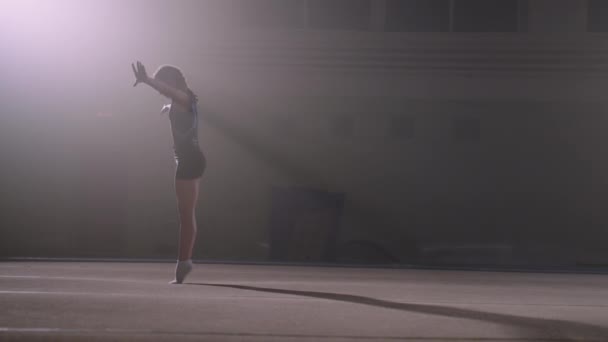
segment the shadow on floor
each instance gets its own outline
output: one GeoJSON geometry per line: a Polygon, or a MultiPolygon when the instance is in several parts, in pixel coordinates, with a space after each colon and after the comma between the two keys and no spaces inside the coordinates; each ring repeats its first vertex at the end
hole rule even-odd
{"type": "Polygon", "coordinates": [[[514,315],[489,312],[438,305],[403,303],[383,300],[362,296],[336,293],[279,289],[241,285],[204,283],[188,283],[184,285],[196,285],[229,288],[261,292],[282,294],[330,300],[410,312],[455,318],[475,320],[490,323],[510,326],[520,331],[516,334],[521,338],[540,341],[608,341],[608,327],[599,326],[590,324],[570,321],[526,317],[514,315]]]}

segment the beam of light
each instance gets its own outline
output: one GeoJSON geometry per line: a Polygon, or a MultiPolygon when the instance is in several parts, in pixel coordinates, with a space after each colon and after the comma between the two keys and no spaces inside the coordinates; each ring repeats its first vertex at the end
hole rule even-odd
{"type": "Polygon", "coordinates": [[[19,46],[38,46],[48,48],[60,49],[62,44],[68,44],[82,32],[88,18],[86,14],[87,10],[94,2],[89,1],[59,0],[55,1],[35,0],[5,0],[0,3],[0,9],[3,35],[19,46]]]}
{"type": "Polygon", "coordinates": [[[64,57],[69,54],[73,55],[79,53],[79,58],[93,58],[97,56],[119,51],[127,45],[128,38],[135,28],[140,27],[146,22],[145,14],[137,15],[136,11],[138,3],[133,1],[99,0],[4,0],[0,2],[0,36],[6,48],[23,51],[20,56],[35,54],[37,58],[64,57]]]}
{"type": "Polygon", "coordinates": [[[79,106],[96,108],[102,94],[113,92],[116,84],[127,84],[131,76],[128,72],[129,58],[133,53],[127,51],[134,37],[132,27],[141,27],[147,20],[145,13],[136,16],[135,11],[141,3],[136,0],[125,1],[113,0],[0,0],[0,68],[13,98],[35,98],[35,103],[45,103],[46,108],[62,108],[79,106]]]}

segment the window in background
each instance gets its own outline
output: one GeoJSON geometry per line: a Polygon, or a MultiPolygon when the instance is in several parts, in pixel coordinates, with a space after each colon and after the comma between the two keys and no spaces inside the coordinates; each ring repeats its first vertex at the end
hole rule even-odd
{"type": "Polygon", "coordinates": [[[352,30],[369,30],[371,19],[371,0],[308,0],[308,23],[310,28],[321,29],[352,30]]]}
{"type": "Polygon", "coordinates": [[[518,26],[520,14],[519,9],[519,0],[454,0],[453,4],[452,27],[454,32],[518,32],[519,28],[518,26]]]}
{"type": "Polygon", "coordinates": [[[519,0],[518,3],[518,31],[521,32],[528,32],[529,30],[529,0],[519,0]]]}
{"type": "Polygon", "coordinates": [[[608,1],[604,0],[588,0],[588,9],[587,30],[590,32],[608,32],[608,1]]]}
{"type": "Polygon", "coordinates": [[[243,27],[264,28],[300,28],[304,26],[303,17],[302,13],[305,5],[304,0],[232,0],[233,12],[239,22],[239,26],[243,27]]]}
{"type": "Polygon", "coordinates": [[[296,132],[296,125],[295,120],[291,117],[285,115],[281,115],[273,120],[273,125],[277,136],[284,137],[292,137],[296,132]]]}
{"type": "Polygon", "coordinates": [[[393,32],[445,32],[450,30],[450,0],[388,0],[386,3],[386,31],[393,32]]]}
{"type": "Polygon", "coordinates": [[[341,138],[348,138],[353,136],[354,132],[355,124],[355,118],[351,115],[337,115],[330,118],[330,132],[334,137],[341,138]]]}
{"type": "Polygon", "coordinates": [[[481,135],[481,131],[480,122],[479,118],[471,117],[462,117],[453,119],[452,124],[452,137],[454,141],[465,142],[476,142],[480,140],[481,135]]]}
{"type": "Polygon", "coordinates": [[[389,125],[389,137],[397,139],[409,139],[413,138],[414,134],[415,126],[415,118],[408,116],[396,115],[391,117],[389,125]]]}

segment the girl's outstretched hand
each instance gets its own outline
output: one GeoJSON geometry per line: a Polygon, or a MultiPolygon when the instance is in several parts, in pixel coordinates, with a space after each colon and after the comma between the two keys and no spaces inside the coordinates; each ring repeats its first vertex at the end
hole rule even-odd
{"type": "Polygon", "coordinates": [[[133,86],[137,86],[137,84],[142,83],[146,83],[148,79],[148,76],[144,66],[141,62],[137,61],[136,66],[132,63],[132,67],[136,80],[133,86]]]}

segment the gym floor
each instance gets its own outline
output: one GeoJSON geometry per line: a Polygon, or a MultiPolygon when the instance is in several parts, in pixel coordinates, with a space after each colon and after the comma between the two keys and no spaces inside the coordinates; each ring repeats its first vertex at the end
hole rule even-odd
{"type": "Polygon", "coordinates": [[[462,271],[213,264],[197,264],[183,285],[170,285],[174,264],[168,263],[88,262],[21,262],[0,262],[0,341],[438,341],[608,341],[608,275],[462,271]]]}

